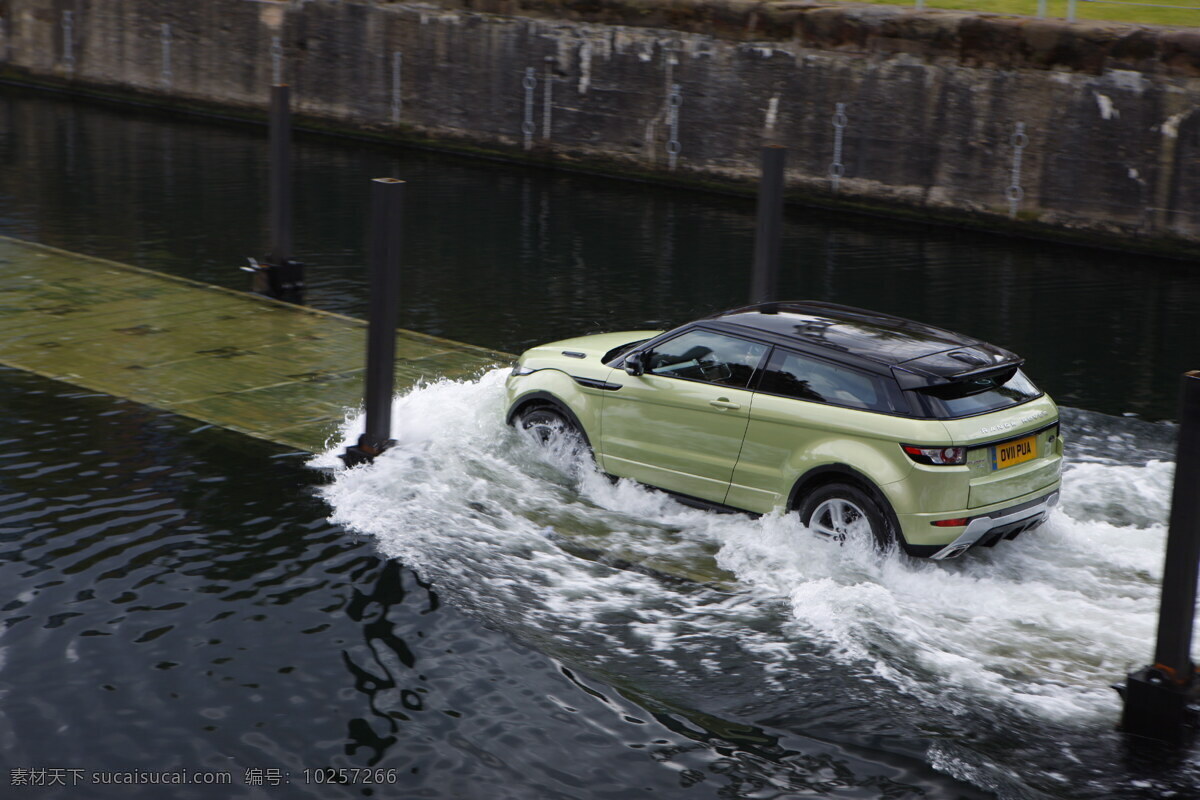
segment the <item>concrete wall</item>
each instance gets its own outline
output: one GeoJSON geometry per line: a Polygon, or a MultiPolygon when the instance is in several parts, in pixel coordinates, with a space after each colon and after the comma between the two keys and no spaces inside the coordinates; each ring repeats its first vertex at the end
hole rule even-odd
{"type": "Polygon", "coordinates": [[[762,143],[789,146],[789,188],[793,199],[1173,252],[1200,252],[1200,32],[915,11],[893,7],[688,0],[450,0],[429,3],[314,0],[0,0],[0,49],[9,79],[207,109],[262,110],[276,72],[293,85],[297,110],[310,124],[639,177],[749,187],[762,143]]]}

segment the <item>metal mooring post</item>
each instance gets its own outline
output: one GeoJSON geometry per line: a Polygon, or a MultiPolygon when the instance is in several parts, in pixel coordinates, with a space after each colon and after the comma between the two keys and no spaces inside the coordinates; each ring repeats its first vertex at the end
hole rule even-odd
{"type": "Polygon", "coordinates": [[[365,432],[360,436],[357,445],[349,447],[340,457],[348,468],[370,461],[396,442],[391,438],[391,408],[394,389],[395,337],[399,313],[401,222],[404,181],[392,178],[379,178],[372,181],[369,267],[370,291],[365,390],[365,432]]]}
{"type": "Polygon", "coordinates": [[[73,74],[75,67],[74,44],[74,11],[67,10],[62,13],[61,24],[62,28],[63,50],[62,62],[64,67],[68,74],[73,74]]]}
{"type": "Polygon", "coordinates": [[[751,292],[751,303],[760,303],[777,300],[782,231],[784,179],[787,148],[769,144],[761,149],[761,174],[759,187],[756,236],[751,292]]]}
{"type": "Polygon", "coordinates": [[[304,290],[304,265],[292,258],[292,187],[291,164],[291,121],[289,87],[283,84],[272,86],[271,93],[269,143],[269,211],[270,249],[262,264],[256,264],[252,270],[253,276],[252,290],[270,297],[298,303],[303,302],[304,290]]]}
{"type": "Polygon", "coordinates": [[[1160,605],[1160,613],[1154,664],[1130,674],[1124,687],[1117,687],[1124,700],[1124,712],[1120,727],[1123,732],[1179,745],[1186,742],[1192,723],[1188,705],[1200,699],[1200,682],[1190,656],[1198,577],[1200,573],[1200,369],[1183,375],[1175,474],[1160,605]]]}

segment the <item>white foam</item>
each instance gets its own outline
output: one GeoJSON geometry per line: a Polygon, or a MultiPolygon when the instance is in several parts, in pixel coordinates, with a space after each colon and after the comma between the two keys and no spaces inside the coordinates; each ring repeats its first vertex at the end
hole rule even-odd
{"type": "MultiPolygon", "coordinates": [[[[417,569],[460,606],[549,649],[588,650],[596,662],[642,658],[705,675],[721,668],[716,654],[732,642],[768,674],[781,674],[798,652],[827,652],[862,675],[874,675],[911,695],[955,713],[965,703],[990,702],[1065,724],[1088,725],[1115,719],[1119,698],[1108,686],[1151,657],[1172,465],[1158,460],[1138,466],[1080,462],[1065,473],[1062,505],[1042,529],[990,550],[977,550],[953,562],[937,563],[878,553],[864,543],[839,544],[813,536],[792,515],[758,518],[700,512],[626,481],[611,483],[586,463],[528,442],[503,423],[503,372],[494,371],[475,381],[430,383],[396,398],[393,408],[397,445],[368,466],[339,472],[325,492],[335,522],[374,538],[381,552],[417,569]],[[727,595],[676,586],[651,576],[655,572],[736,576],[727,595]],[[606,557],[637,566],[641,572],[605,566],[606,557]]],[[[354,415],[344,424],[338,444],[313,463],[337,468],[336,455],[362,431],[354,415]]]]}

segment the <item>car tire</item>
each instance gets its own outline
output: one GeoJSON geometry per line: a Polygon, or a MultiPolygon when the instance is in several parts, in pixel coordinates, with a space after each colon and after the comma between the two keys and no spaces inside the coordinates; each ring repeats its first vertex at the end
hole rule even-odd
{"type": "Polygon", "coordinates": [[[551,406],[534,406],[522,410],[517,416],[517,427],[527,433],[534,442],[548,447],[562,447],[574,454],[585,452],[587,448],[582,432],[567,416],[551,406]]]}
{"type": "Polygon", "coordinates": [[[832,483],[818,487],[806,496],[798,508],[801,521],[808,528],[819,535],[839,541],[844,541],[850,538],[872,540],[879,550],[889,549],[897,539],[887,514],[881,509],[877,501],[860,488],[846,483],[832,483]]]}

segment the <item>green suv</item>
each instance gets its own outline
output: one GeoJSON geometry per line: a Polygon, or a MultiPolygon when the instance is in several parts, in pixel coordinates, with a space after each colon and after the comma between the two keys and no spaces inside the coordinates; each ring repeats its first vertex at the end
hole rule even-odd
{"type": "Polygon", "coordinates": [[[547,344],[525,351],[507,382],[509,422],[545,441],[562,435],[582,438],[604,472],[665,490],[696,506],[761,513],[795,510],[811,531],[834,538],[869,537],[884,548],[895,542],[911,555],[942,559],[1018,536],[1042,523],[1059,498],[1062,447],[1057,406],[1023,374],[1019,356],[979,340],[906,319],[824,302],[779,302],[727,311],[668,331],[637,331],[592,335],[547,344]]]}

